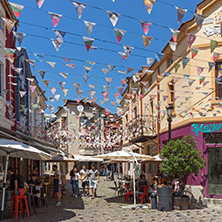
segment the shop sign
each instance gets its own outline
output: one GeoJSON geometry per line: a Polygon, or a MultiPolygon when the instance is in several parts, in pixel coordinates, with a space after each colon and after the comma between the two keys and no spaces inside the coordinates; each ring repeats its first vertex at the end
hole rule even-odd
{"type": "Polygon", "coordinates": [[[210,125],[202,124],[192,124],[192,132],[193,130],[196,134],[197,137],[199,134],[199,132],[206,133],[220,132],[222,129],[222,124],[208,124],[210,125]]]}

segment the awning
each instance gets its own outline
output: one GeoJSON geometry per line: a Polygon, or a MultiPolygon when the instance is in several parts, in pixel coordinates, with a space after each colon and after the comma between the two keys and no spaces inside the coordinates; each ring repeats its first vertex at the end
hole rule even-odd
{"type": "Polygon", "coordinates": [[[79,161],[71,157],[63,156],[56,156],[51,159],[46,162],[77,162],[79,161]]]}
{"type": "Polygon", "coordinates": [[[77,155],[74,155],[74,159],[78,161],[79,162],[102,162],[103,160],[99,158],[95,158],[92,156],[77,155]]]}

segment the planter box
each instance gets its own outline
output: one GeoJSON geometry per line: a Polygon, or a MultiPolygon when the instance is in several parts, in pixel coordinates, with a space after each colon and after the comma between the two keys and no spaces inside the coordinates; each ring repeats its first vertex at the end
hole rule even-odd
{"type": "Polygon", "coordinates": [[[173,197],[174,207],[174,209],[179,210],[185,210],[189,209],[191,204],[190,197],[188,196],[184,196],[180,197],[173,197]]]}

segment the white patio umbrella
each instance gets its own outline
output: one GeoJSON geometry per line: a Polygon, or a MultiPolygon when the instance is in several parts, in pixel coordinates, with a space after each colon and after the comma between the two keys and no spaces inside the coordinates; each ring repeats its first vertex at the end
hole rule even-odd
{"type": "Polygon", "coordinates": [[[4,211],[5,193],[6,187],[7,171],[8,167],[9,157],[23,158],[39,160],[47,160],[51,158],[51,155],[46,153],[31,146],[21,143],[17,141],[6,139],[0,139],[0,155],[2,156],[6,156],[6,160],[4,176],[3,188],[2,201],[1,211],[4,211]]]}
{"type": "Polygon", "coordinates": [[[60,156],[53,156],[53,158],[49,160],[45,161],[48,162],[77,162],[79,161],[73,158],[68,156],[62,156],[64,155],[60,156]]]}
{"type": "Polygon", "coordinates": [[[101,158],[107,160],[105,159],[120,160],[132,160],[133,162],[133,179],[134,197],[134,203],[132,206],[124,207],[125,208],[135,209],[142,206],[137,206],[136,203],[136,196],[135,179],[135,174],[136,168],[137,168],[139,164],[138,165],[138,160],[151,160],[155,159],[151,156],[142,154],[135,153],[130,151],[120,150],[122,151],[117,151],[109,153],[96,156],[93,157],[96,158],[101,158]]]}

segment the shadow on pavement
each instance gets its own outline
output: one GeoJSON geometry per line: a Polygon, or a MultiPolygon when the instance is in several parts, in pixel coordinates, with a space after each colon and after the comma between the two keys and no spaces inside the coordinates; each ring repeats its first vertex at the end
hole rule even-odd
{"type": "Polygon", "coordinates": [[[130,203],[128,204],[133,203],[133,199],[132,201],[129,197],[128,202],[125,202],[125,196],[113,196],[115,197],[105,198],[105,200],[109,203],[124,203],[122,204],[130,203]]]}

